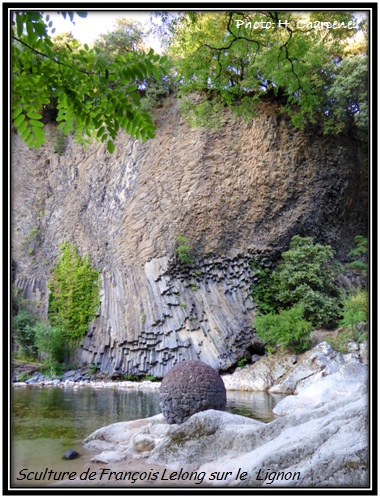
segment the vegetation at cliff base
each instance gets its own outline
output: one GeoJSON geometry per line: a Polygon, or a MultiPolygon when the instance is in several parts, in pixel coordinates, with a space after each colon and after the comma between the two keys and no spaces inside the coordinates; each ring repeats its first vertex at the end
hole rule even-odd
{"type": "Polygon", "coordinates": [[[258,336],[262,341],[270,346],[292,347],[299,352],[303,351],[309,348],[310,342],[309,336],[313,327],[311,323],[304,318],[304,311],[301,305],[297,305],[285,310],[280,311],[278,314],[272,313],[257,316],[254,325],[258,336]]]}
{"type": "Polygon", "coordinates": [[[337,320],[341,312],[342,292],[334,281],[337,274],[337,268],[333,261],[334,252],[331,247],[314,243],[312,238],[308,237],[294,236],[291,241],[289,250],[282,253],[281,260],[275,270],[271,274],[260,268],[258,272],[259,285],[253,287],[253,298],[258,305],[259,313],[264,314],[270,312],[275,312],[295,306],[302,306],[304,317],[315,326],[321,326],[337,320]]]}
{"type": "Polygon", "coordinates": [[[273,272],[259,266],[257,262],[253,262],[253,269],[257,275],[256,282],[253,286],[253,298],[257,305],[258,313],[254,322],[254,327],[259,337],[266,343],[270,345],[293,346],[301,350],[308,348],[308,336],[313,327],[318,327],[329,324],[336,323],[342,314],[342,307],[343,293],[336,283],[337,269],[333,259],[334,253],[330,246],[325,246],[314,243],[312,238],[308,237],[294,236],[291,240],[289,250],[282,253],[281,260],[273,272]]]}
{"type": "Polygon", "coordinates": [[[367,275],[368,271],[368,238],[359,235],[354,238],[355,248],[349,252],[348,256],[355,259],[348,264],[348,268],[355,269],[367,275]]]}
{"type": "MultiPolygon", "coordinates": [[[[269,346],[294,347],[299,350],[307,349],[309,342],[308,338],[310,331],[314,328],[332,325],[340,327],[339,339],[332,344],[340,350],[349,340],[360,341],[366,337],[368,317],[368,292],[365,288],[354,289],[344,292],[337,282],[338,273],[346,271],[344,266],[336,264],[334,260],[334,251],[327,245],[315,244],[310,237],[293,236],[289,250],[284,252],[276,268],[272,271],[262,266],[256,261],[252,262],[255,282],[252,287],[252,297],[257,307],[257,314],[253,326],[258,336],[269,346]]],[[[365,261],[369,242],[364,236],[356,236],[355,247],[347,256],[359,258],[346,266],[361,272],[367,270],[365,261]]]]}
{"type": "Polygon", "coordinates": [[[49,294],[48,305],[48,320],[37,316],[33,307],[33,303],[21,297],[21,290],[14,289],[13,303],[18,311],[12,319],[12,333],[16,355],[20,358],[31,360],[38,358],[44,362],[49,371],[55,371],[60,364],[67,362],[81,339],[86,335],[89,323],[94,319],[99,303],[100,282],[99,277],[99,271],[93,268],[89,256],[81,257],[74,246],[66,242],[61,247],[62,254],[48,283],[49,294]]]}
{"type": "Polygon", "coordinates": [[[343,313],[343,317],[339,324],[342,327],[349,330],[352,334],[354,340],[360,340],[366,335],[368,318],[368,292],[362,289],[348,295],[343,304],[344,308],[343,313]]]}

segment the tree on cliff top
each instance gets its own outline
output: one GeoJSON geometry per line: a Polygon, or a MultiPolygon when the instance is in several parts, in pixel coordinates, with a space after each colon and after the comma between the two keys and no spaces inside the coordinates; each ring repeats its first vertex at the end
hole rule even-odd
{"type": "Polygon", "coordinates": [[[360,23],[354,18],[352,12],[267,12],[189,12],[171,19],[165,18],[171,35],[168,52],[174,61],[182,95],[190,96],[184,103],[184,110],[194,124],[211,124],[216,111],[228,106],[237,114],[249,118],[256,115],[258,102],[268,98],[281,104],[281,110],[290,116],[294,125],[302,128],[309,122],[325,125],[325,132],[338,133],[352,124],[365,130],[367,125],[367,65],[366,44],[355,43],[355,34],[365,27],[365,20],[360,23]],[[198,95],[195,99],[190,97],[194,93],[198,95]]]}
{"type": "Polygon", "coordinates": [[[144,50],[144,31],[142,25],[138,22],[124,17],[115,19],[115,25],[113,30],[99,35],[95,40],[93,46],[98,49],[103,57],[111,62],[119,55],[123,55],[127,52],[136,52],[144,50]]]}
{"type": "MultiPolygon", "coordinates": [[[[135,81],[146,77],[157,78],[166,73],[165,66],[167,58],[159,56],[151,50],[147,53],[143,52],[126,51],[111,61],[103,57],[99,48],[90,49],[86,44],[78,50],[73,51],[70,47],[63,44],[56,48],[48,32],[48,28],[52,28],[52,20],[42,12],[22,11],[12,11],[12,121],[22,139],[31,147],[39,148],[45,141],[44,126],[42,120],[43,109],[53,101],[57,103],[59,127],[66,136],[73,131],[78,142],[87,144],[94,138],[106,142],[108,151],[112,153],[118,130],[123,129],[130,135],[143,140],[154,137],[155,127],[149,114],[140,109],[140,99],[135,81]]],[[[63,17],[69,16],[73,21],[74,12],[61,11],[63,17]]],[[[86,17],[86,12],[76,12],[79,16],[86,17]]]]}

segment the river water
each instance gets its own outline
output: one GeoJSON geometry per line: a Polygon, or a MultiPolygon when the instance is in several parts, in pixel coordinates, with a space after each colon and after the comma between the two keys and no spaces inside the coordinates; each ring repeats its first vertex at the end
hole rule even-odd
{"type": "MultiPolygon", "coordinates": [[[[78,389],[66,388],[29,386],[25,388],[14,388],[12,395],[12,443],[11,447],[12,463],[12,472],[15,477],[21,469],[29,469],[50,467],[55,469],[76,470],[78,460],[67,461],[62,458],[68,449],[74,449],[83,455],[84,451],[81,443],[84,438],[99,428],[116,422],[132,420],[153,416],[159,413],[158,391],[147,390],[98,389],[83,387],[78,389]]],[[[271,409],[286,395],[278,395],[261,392],[256,393],[252,392],[227,391],[227,411],[266,422],[275,419],[271,409]]]]}

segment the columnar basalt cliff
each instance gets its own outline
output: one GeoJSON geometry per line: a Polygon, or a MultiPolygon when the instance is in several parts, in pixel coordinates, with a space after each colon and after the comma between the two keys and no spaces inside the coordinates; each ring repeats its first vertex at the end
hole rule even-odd
{"type": "Polygon", "coordinates": [[[104,373],[146,373],[162,377],[178,360],[198,359],[218,369],[227,369],[249,350],[256,341],[251,327],[255,308],[249,296],[253,278],[249,260],[258,255],[274,256],[287,248],[292,235],[312,236],[319,242],[331,244],[342,256],[356,234],[365,233],[367,220],[365,155],[359,143],[346,137],[327,137],[317,132],[295,130],[276,108],[263,104],[259,117],[249,123],[234,121],[227,114],[219,130],[191,129],[179,113],[179,100],[171,96],[157,112],[157,138],[144,143],[120,134],[113,156],[108,154],[103,144],[88,145],[86,151],[70,137],[58,148],[58,132],[54,124],[47,125],[48,142],[39,150],[30,150],[14,134],[12,149],[12,250],[15,283],[30,298],[36,300],[43,315],[47,308],[47,282],[60,251],[59,246],[65,240],[75,244],[81,254],[89,253],[96,267],[101,270],[101,297],[98,314],[79,350],[80,360],[97,364],[104,373]],[[190,266],[175,261],[177,236],[186,236],[194,259],[190,266]]]}

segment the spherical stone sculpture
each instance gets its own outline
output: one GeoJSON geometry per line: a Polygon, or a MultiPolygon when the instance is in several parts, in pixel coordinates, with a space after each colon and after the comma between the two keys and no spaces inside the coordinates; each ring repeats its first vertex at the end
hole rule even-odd
{"type": "Polygon", "coordinates": [[[192,360],[186,360],[175,365],[164,377],[162,381],[159,393],[159,401],[160,407],[165,418],[169,424],[181,424],[194,414],[208,409],[225,410],[226,406],[226,390],[222,379],[218,372],[210,366],[200,361],[192,360]]]}

